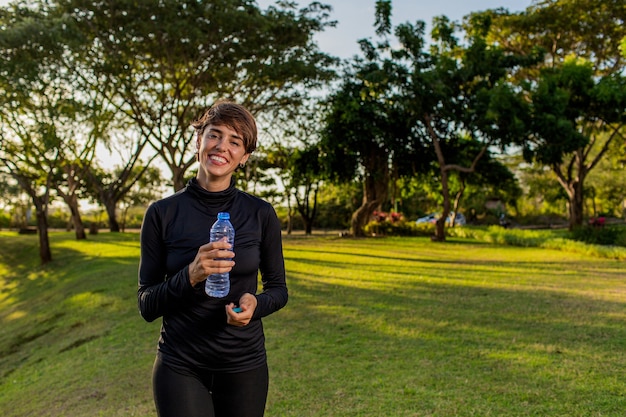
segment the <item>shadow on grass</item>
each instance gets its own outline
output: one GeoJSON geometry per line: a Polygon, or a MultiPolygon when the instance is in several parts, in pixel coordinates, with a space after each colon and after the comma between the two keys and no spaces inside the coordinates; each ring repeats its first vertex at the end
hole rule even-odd
{"type": "MultiPolygon", "coordinates": [[[[110,279],[120,275],[129,276],[129,269],[136,271],[138,256],[125,256],[101,259],[91,253],[91,248],[97,251],[98,245],[109,242],[122,245],[126,244],[124,235],[100,234],[84,241],[70,243],[81,249],[71,249],[66,243],[72,241],[72,234],[52,233],[50,239],[53,261],[45,265],[40,265],[38,255],[38,241],[36,236],[0,236],[0,244],[12,249],[0,252],[0,263],[5,264],[9,272],[3,276],[3,284],[0,293],[0,322],[3,326],[0,335],[0,379],[5,378],[25,363],[41,361],[47,356],[70,351],[108,334],[108,328],[115,319],[113,311],[120,305],[135,306],[133,299],[136,293],[136,279],[131,279],[127,282],[110,279]]],[[[128,241],[134,238],[128,235],[128,241]]]]}
{"type": "MultiPolygon", "coordinates": [[[[269,354],[276,377],[275,399],[269,404],[273,416],[295,408],[306,411],[303,416],[325,415],[348,416],[360,409],[359,415],[561,415],[582,416],[600,412],[618,417],[626,405],[620,370],[626,366],[626,360],[622,353],[626,347],[625,299],[614,291],[624,291],[623,278],[615,264],[587,263],[571,260],[547,262],[528,260],[511,262],[464,259],[453,260],[401,258],[408,265],[384,264],[394,256],[349,255],[348,261],[307,258],[305,252],[290,248],[287,264],[290,301],[285,310],[267,320],[269,354]],[[580,284],[570,286],[561,274],[571,274],[572,279],[589,280],[587,286],[580,284]],[[515,272],[530,281],[516,282],[515,272]],[[464,277],[464,271],[471,270],[474,277],[464,277]],[[289,397],[281,396],[281,389],[290,392],[289,397]],[[294,263],[306,265],[299,269],[294,263]]],[[[314,249],[313,257],[326,253],[330,259],[337,252],[314,249]]]]}

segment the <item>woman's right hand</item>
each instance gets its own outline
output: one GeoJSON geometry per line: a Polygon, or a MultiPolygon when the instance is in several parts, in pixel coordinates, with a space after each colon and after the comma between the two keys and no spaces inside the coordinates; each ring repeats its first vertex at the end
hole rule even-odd
{"type": "Polygon", "coordinates": [[[189,279],[192,287],[206,280],[207,276],[211,274],[230,272],[235,264],[233,260],[222,260],[232,258],[236,255],[231,250],[231,245],[224,239],[219,241],[208,243],[199,248],[194,260],[189,264],[188,271],[189,279]]]}

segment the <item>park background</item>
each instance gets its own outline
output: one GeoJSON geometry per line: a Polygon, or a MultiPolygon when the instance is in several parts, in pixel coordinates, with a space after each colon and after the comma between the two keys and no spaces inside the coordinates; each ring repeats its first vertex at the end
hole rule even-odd
{"type": "Polygon", "coordinates": [[[320,5],[282,9],[256,11],[256,2],[114,1],[23,2],[20,8],[3,7],[0,28],[2,108],[0,115],[2,176],[0,331],[0,408],[6,416],[153,415],[149,381],[159,324],[144,324],[135,308],[138,231],[147,204],[180,188],[194,172],[191,120],[218,97],[229,97],[246,104],[256,113],[262,133],[255,161],[239,173],[238,186],[273,202],[284,224],[285,254],[291,298],[287,308],[266,320],[272,380],[268,416],[488,415],[619,416],[626,396],[620,372],[624,369],[624,202],[625,192],[624,99],[625,8],[621,1],[569,1],[523,3],[465,2],[451,9],[422,9],[414,2],[341,2],[341,16],[320,5]],[[438,222],[416,224],[416,218],[438,212],[438,222]],[[464,214],[468,224],[455,227],[453,212],[464,214]],[[216,19],[202,18],[209,4],[216,19]],[[510,10],[485,11],[502,5],[510,10]],[[451,19],[430,19],[442,13],[451,19]]]}
{"type": "MultiPolygon", "coordinates": [[[[251,2],[149,3],[24,3],[24,8],[4,9],[2,138],[0,175],[4,178],[0,225],[39,234],[42,263],[50,258],[46,232],[49,227],[74,229],[78,240],[105,227],[114,232],[139,227],[147,204],[182,188],[195,171],[194,142],[189,123],[216,99],[229,97],[246,105],[256,114],[261,129],[260,147],[238,178],[238,187],[273,202],[288,233],[294,230],[332,229],[356,236],[379,234],[419,234],[414,220],[435,213],[434,239],[445,240],[446,226],[456,224],[456,212],[473,225],[503,224],[524,227],[563,227],[597,241],[595,232],[583,226],[623,223],[626,200],[624,168],[624,9],[620,2],[577,1],[483,4],[473,10],[469,3],[442,2],[440,15],[434,5],[400,2],[341,3],[339,17],[325,4],[275,6],[251,2]],[[185,37],[178,36],[182,27],[188,28],[185,37]],[[397,224],[380,228],[380,221],[397,224]]],[[[619,244],[612,233],[603,242],[619,244]]]]}

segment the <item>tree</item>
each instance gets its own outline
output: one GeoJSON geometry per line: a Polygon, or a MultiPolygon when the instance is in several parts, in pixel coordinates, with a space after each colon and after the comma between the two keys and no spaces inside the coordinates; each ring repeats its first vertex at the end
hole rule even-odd
{"type": "Polygon", "coordinates": [[[138,159],[140,155],[133,151],[133,156],[126,165],[118,167],[112,170],[106,170],[92,165],[86,173],[86,179],[88,191],[94,199],[104,205],[108,217],[109,229],[112,232],[120,232],[120,227],[117,217],[118,204],[128,198],[127,195],[133,188],[145,181],[142,177],[150,169],[149,162],[143,166],[138,159]]]}
{"type": "MultiPolygon", "coordinates": [[[[3,64],[2,74],[6,105],[3,109],[3,118],[8,130],[13,130],[13,137],[32,142],[31,149],[37,149],[40,155],[55,153],[55,166],[43,163],[38,158],[32,158],[31,173],[24,178],[33,178],[33,171],[42,170],[41,176],[52,176],[46,183],[62,198],[69,208],[77,239],[85,239],[86,235],[80,213],[79,200],[85,193],[87,173],[93,163],[97,142],[106,139],[113,115],[97,89],[78,89],[84,68],[72,57],[72,50],[81,39],[72,32],[66,15],[59,14],[46,2],[32,2],[27,4],[17,3],[1,11],[6,26],[0,37],[0,48],[3,64]],[[34,128],[37,133],[27,136],[34,128]]],[[[15,146],[13,152],[24,152],[23,147],[15,146]]],[[[20,160],[20,155],[13,155],[15,160],[20,160]]]]}
{"type": "Polygon", "coordinates": [[[522,54],[538,47],[546,52],[545,67],[560,66],[569,55],[583,58],[593,63],[594,71],[602,75],[620,73],[626,63],[626,54],[621,54],[621,44],[626,41],[626,11],[622,0],[542,0],[535,2],[523,12],[510,13],[505,9],[491,10],[477,14],[488,15],[493,22],[488,38],[490,43],[497,44],[507,50],[522,54]]]}
{"type": "Polygon", "coordinates": [[[626,122],[626,78],[616,74],[596,77],[590,63],[582,63],[573,60],[565,62],[561,67],[543,69],[539,81],[528,86],[531,105],[530,134],[522,152],[527,161],[535,161],[550,167],[568,196],[569,222],[570,230],[583,224],[584,212],[585,179],[604,157],[614,141],[624,140],[623,127],[626,122]]]}
{"type": "Polygon", "coordinates": [[[294,210],[299,213],[304,225],[305,234],[310,235],[317,212],[318,201],[317,197],[321,180],[320,173],[319,149],[314,143],[304,148],[298,148],[277,143],[272,146],[272,150],[267,153],[267,160],[269,165],[278,170],[277,174],[283,188],[287,205],[288,215],[287,234],[291,233],[293,229],[293,220],[294,210]],[[295,209],[292,205],[295,198],[295,209]]]}
{"type": "MultiPolygon", "coordinates": [[[[56,171],[55,190],[57,195],[61,197],[69,208],[77,240],[86,239],[85,228],[81,217],[79,200],[87,195],[87,178],[95,159],[96,145],[107,135],[107,131],[113,117],[104,105],[98,102],[99,95],[89,94],[92,92],[82,92],[80,102],[73,99],[61,104],[71,112],[71,118],[63,118],[62,123],[63,129],[58,143],[60,164],[56,171]]],[[[76,95],[77,91],[72,90],[67,93],[76,95]]]]}
{"type": "MultiPolygon", "coordinates": [[[[84,190],[83,183],[89,164],[84,162],[93,160],[93,153],[91,155],[87,154],[85,159],[78,158],[74,160],[62,160],[61,165],[59,170],[66,181],[59,180],[55,182],[55,188],[56,192],[65,202],[70,210],[72,223],[75,231],[76,240],[86,239],[86,234],[79,207],[79,198],[84,190]]],[[[87,152],[93,152],[94,146],[91,150],[88,148],[83,150],[87,152]]]]}
{"type": "Polygon", "coordinates": [[[363,229],[373,212],[386,202],[389,194],[390,166],[394,164],[396,159],[405,157],[395,145],[400,144],[403,139],[409,137],[409,129],[398,113],[393,111],[391,99],[385,98],[384,85],[388,83],[383,80],[370,83],[371,77],[375,77],[380,71],[374,66],[367,66],[356,75],[356,79],[345,81],[340,90],[332,96],[331,110],[325,122],[326,129],[321,144],[324,161],[329,177],[338,183],[357,179],[363,185],[363,199],[359,208],[351,215],[351,233],[356,236],[364,235],[363,229]]]}
{"type": "Polygon", "coordinates": [[[501,48],[488,45],[484,39],[491,23],[487,20],[476,20],[467,34],[467,45],[461,46],[454,36],[455,26],[444,17],[434,18],[432,34],[433,43],[428,54],[424,51],[423,23],[400,25],[395,31],[403,47],[397,57],[411,62],[410,81],[403,87],[405,107],[424,143],[429,143],[433,150],[440,180],[443,203],[442,213],[436,224],[435,240],[445,240],[445,222],[451,210],[452,200],[449,181],[451,173],[467,174],[475,172],[480,161],[494,149],[503,150],[519,141],[525,131],[525,106],[517,96],[514,87],[507,80],[507,75],[516,68],[532,65],[538,59],[536,54],[519,55],[507,53],[501,48]]]}
{"type": "Polygon", "coordinates": [[[42,265],[52,260],[48,236],[48,207],[58,180],[57,174],[62,165],[65,146],[63,139],[68,127],[73,125],[79,104],[68,91],[67,81],[61,68],[55,64],[57,55],[62,55],[65,49],[56,43],[59,34],[56,22],[22,4],[16,4],[0,12],[0,24],[5,27],[0,36],[0,103],[0,164],[0,169],[15,179],[20,186],[31,198],[36,211],[40,258],[42,265]]]}
{"type": "Polygon", "coordinates": [[[269,164],[277,169],[277,175],[284,190],[288,211],[288,234],[292,231],[292,219],[294,211],[298,212],[304,225],[305,233],[310,235],[318,212],[318,193],[320,185],[325,178],[323,173],[320,152],[319,128],[323,112],[318,111],[322,104],[316,99],[310,98],[302,108],[303,113],[295,115],[289,110],[274,113],[280,137],[274,138],[273,142],[266,152],[269,164]],[[295,209],[291,204],[295,199],[295,209]]]}
{"type": "MultiPolygon", "coordinates": [[[[522,193],[515,176],[501,160],[487,152],[478,162],[473,172],[452,171],[453,176],[449,177],[452,202],[451,209],[454,214],[450,223],[453,227],[456,214],[460,212],[461,200],[464,200],[465,213],[470,212],[467,217],[469,221],[476,220],[472,217],[480,212],[484,212],[488,201],[498,200],[504,205],[509,205],[516,209],[518,200],[522,193]],[[472,211],[466,209],[473,203],[472,211]]],[[[470,148],[469,156],[475,155],[479,151],[470,148]]],[[[468,165],[468,160],[463,164],[468,165]]],[[[479,148],[482,144],[476,144],[479,148]]]]}
{"type": "MultiPolygon", "coordinates": [[[[386,197],[390,168],[405,176],[410,166],[414,172],[422,171],[433,161],[440,181],[443,200],[442,216],[437,223],[435,240],[445,240],[445,221],[451,209],[452,199],[449,183],[451,172],[470,173],[475,171],[479,161],[493,149],[503,149],[523,136],[525,126],[523,122],[524,106],[506,78],[512,69],[536,63],[537,54],[520,55],[507,53],[502,49],[488,45],[485,40],[490,20],[477,18],[467,36],[467,45],[461,45],[454,35],[456,26],[444,17],[434,19],[430,51],[426,51],[423,22],[401,24],[394,30],[401,47],[393,48],[384,40],[375,47],[363,40],[360,44],[367,60],[356,61],[354,74],[333,97],[332,108],[328,121],[327,143],[335,142],[331,157],[340,162],[349,176],[354,174],[356,167],[362,167],[365,186],[364,204],[353,216],[354,230],[386,197]]],[[[390,32],[391,2],[379,1],[377,5],[377,32],[381,36],[390,32]]]]}
{"type": "MultiPolygon", "coordinates": [[[[2,142],[0,148],[0,168],[17,182],[22,190],[28,194],[36,211],[37,228],[39,240],[39,252],[41,264],[46,264],[52,260],[48,234],[48,208],[53,188],[54,174],[59,162],[58,154],[53,145],[50,150],[46,145],[53,144],[57,139],[52,127],[44,123],[29,125],[21,120],[12,120],[7,116],[16,115],[17,111],[10,111],[6,113],[3,110],[0,114],[0,131],[2,135],[2,142]]],[[[22,111],[26,112],[30,110],[37,111],[37,108],[27,109],[27,102],[20,100],[19,105],[22,111]]]]}
{"type": "Polygon", "coordinates": [[[584,180],[605,155],[612,142],[623,136],[621,129],[624,110],[623,97],[624,87],[623,76],[626,60],[623,47],[626,43],[626,10],[620,0],[552,0],[538,2],[524,12],[511,14],[504,10],[484,12],[494,22],[488,36],[491,43],[499,45],[507,50],[520,52],[529,51],[537,45],[547,51],[542,65],[521,77],[520,82],[531,95],[533,101],[532,130],[529,144],[526,148],[526,158],[547,164],[554,172],[559,183],[569,197],[569,228],[581,225],[584,217],[584,180]],[[548,112],[542,115],[540,108],[548,112]],[[611,114],[610,108],[618,114],[611,114]]]}
{"type": "Polygon", "coordinates": [[[218,98],[232,98],[245,105],[254,113],[269,111],[274,107],[297,106],[303,98],[301,91],[316,88],[333,74],[330,68],[334,62],[332,58],[318,51],[312,35],[335,23],[327,21],[329,7],[316,2],[296,11],[294,3],[280,2],[282,8],[271,7],[263,13],[252,0],[214,0],[210,1],[174,0],[140,2],[121,0],[103,2],[88,0],[56,1],[57,13],[72,17],[71,32],[77,32],[82,40],[74,50],[75,58],[87,72],[82,75],[82,90],[99,90],[118,111],[131,119],[139,136],[157,153],[171,171],[174,191],[185,186],[185,173],[195,162],[192,132],[188,128],[192,120],[197,117],[218,98]]]}
{"type": "Polygon", "coordinates": [[[294,187],[294,195],[296,202],[297,209],[303,221],[305,228],[305,234],[311,235],[313,226],[317,214],[318,204],[318,195],[321,179],[321,172],[319,147],[314,145],[302,150],[296,150],[292,163],[292,179],[294,187]]]}
{"type": "Polygon", "coordinates": [[[385,55],[391,49],[386,37],[390,31],[390,3],[386,1],[376,1],[376,31],[383,38],[376,46],[366,39],[359,41],[364,58],[355,58],[350,66],[345,69],[344,81],[334,94],[330,96],[320,145],[329,177],[337,183],[351,181],[356,178],[363,186],[363,199],[359,208],[351,216],[351,233],[356,236],[364,235],[363,228],[375,210],[380,210],[381,206],[388,198],[392,167],[405,166],[406,159],[411,160],[411,155],[419,154],[420,144],[408,144],[414,136],[398,97],[395,86],[401,83],[406,74],[403,68],[385,55]]]}
{"type": "MultiPolygon", "coordinates": [[[[142,206],[146,206],[159,198],[163,190],[160,186],[161,178],[161,173],[159,169],[151,167],[141,174],[138,181],[134,183],[130,190],[126,193],[120,203],[121,209],[121,232],[125,231],[128,210],[132,207],[142,206]]],[[[139,166],[136,170],[143,170],[139,166]]]]}

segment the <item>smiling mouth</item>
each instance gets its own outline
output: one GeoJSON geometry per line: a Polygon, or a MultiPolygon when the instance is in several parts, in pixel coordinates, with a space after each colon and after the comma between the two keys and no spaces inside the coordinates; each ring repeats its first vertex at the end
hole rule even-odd
{"type": "Polygon", "coordinates": [[[210,155],[209,158],[210,161],[215,162],[220,164],[224,164],[228,162],[225,158],[215,155],[210,155]]]}

